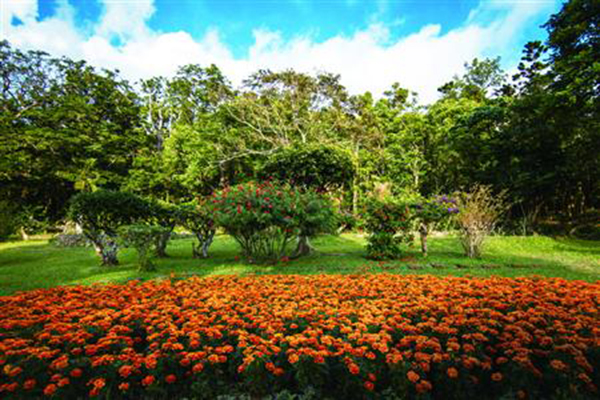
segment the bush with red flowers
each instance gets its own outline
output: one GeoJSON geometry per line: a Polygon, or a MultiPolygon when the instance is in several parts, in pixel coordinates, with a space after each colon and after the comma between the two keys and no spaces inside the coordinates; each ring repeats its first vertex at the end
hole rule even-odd
{"type": "Polygon", "coordinates": [[[332,227],[334,216],[330,202],[317,193],[282,184],[269,182],[257,183],[252,182],[226,188],[213,194],[211,208],[215,222],[237,241],[241,247],[244,255],[251,262],[276,262],[288,256],[289,245],[300,235],[313,236],[332,227]]]}

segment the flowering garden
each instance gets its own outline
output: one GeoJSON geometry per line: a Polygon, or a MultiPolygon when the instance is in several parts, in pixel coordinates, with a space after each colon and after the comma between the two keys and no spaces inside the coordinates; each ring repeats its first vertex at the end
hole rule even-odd
{"type": "Polygon", "coordinates": [[[61,287],[17,293],[0,299],[0,398],[42,397],[71,398],[94,396],[101,398],[214,398],[220,395],[261,397],[284,392],[318,398],[596,398],[600,378],[600,284],[560,279],[515,278],[466,278],[377,274],[373,275],[339,275],[188,278],[104,285],[61,287]]]}

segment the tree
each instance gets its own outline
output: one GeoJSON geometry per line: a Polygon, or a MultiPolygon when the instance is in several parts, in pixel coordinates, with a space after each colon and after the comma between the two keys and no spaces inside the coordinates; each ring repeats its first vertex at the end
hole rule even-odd
{"type": "Polygon", "coordinates": [[[42,52],[23,52],[11,48],[7,41],[0,42],[0,77],[2,86],[0,98],[0,131],[0,147],[3,155],[0,159],[0,185],[5,196],[15,203],[43,208],[49,219],[56,220],[64,216],[64,205],[70,196],[77,191],[94,189],[98,187],[119,187],[127,174],[135,153],[146,146],[146,136],[138,129],[140,118],[136,95],[126,81],[121,80],[113,71],[98,71],[83,62],[75,62],[65,58],[55,59],[42,52]]]}
{"type": "Polygon", "coordinates": [[[354,161],[350,153],[338,147],[325,145],[309,144],[302,147],[286,147],[275,153],[267,159],[260,172],[263,179],[274,179],[289,183],[293,185],[322,192],[332,191],[350,187],[354,178],[355,172],[354,161]]]}
{"type": "Polygon", "coordinates": [[[455,76],[452,80],[441,87],[437,90],[446,98],[450,98],[454,99],[463,98],[467,98],[479,101],[483,101],[491,94],[501,89],[506,79],[504,74],[500,66],[500,58],[479,60],[478,58],[473,59],[471,63],[464,63],[465,71],[462,77],[455,76]]]}
{"type": "Polygon", "coordinates": [[[76,195],[69,201],[68,218],[81,226],[83,233],[92,243],[103,265],[110,266],[118,264],[117,254],[118,250],[117,233],[119,227],[145,221],[153,216],[150,203],[143,199],[130,193],[105,190],[99,190],[95,192],[83,192],[76,195]]]}

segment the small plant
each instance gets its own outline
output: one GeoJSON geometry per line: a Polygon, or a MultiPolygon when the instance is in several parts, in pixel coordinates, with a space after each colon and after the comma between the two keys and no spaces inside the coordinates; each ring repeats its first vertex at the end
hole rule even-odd
{"type": "Polygon", "coordinates": [[[427,256],[428,251],[428,247],[427,243],[428,235],[432,232],[436,225],[446,220],[453,215],[457,214],[459,211],[456,199],[450,198],[444,195],[421,201],[413,205],[414,215],[417,221],[421,244],[422,255],[427,256]]]}
{"type": "Polygon", "coordinates": [[[152,261],[152,247],[158,237],[168,232],[168,228],[155,225],[134,224],[123,226],[118,229],[119,238],[122,244],[127,247],[132,247],[136,249],[138,256],[138,267],[140,271],[148,272],[149,271],[155,271],[156,267],[152,261]]]}
{"type": "Polygon", "coordinates": [[[504,191],[498,194],[494,194],[489,186],[477,185],[470,192],[461,194],[458,198],[458,206],[459,212],[457,216],[457,222],[459,226],[460,237],[461,243],[466,255],[470,258],[477,258],[481,256],[485,239],[493,230],[500,216],[507,210],[506,195],[504,191]]]}
{"type": "Polygon", "coordinates": [[[200,199],[193,202],[180,206],[178,214],[179,223],[194,234],[198,242],[192,244],[192,252],[193,258],[208,258],[208,250],[213,241],[216,232],[215,223],[211,211],[207,208],[207,203],[205,199],[200,199]]]}
{"type": "Polygon", "coordinates": [[[368,238],[367,253],[367,257],[376,260],[395,259],[400,258],[403,252],[402,248],[402,244],[412,242],[412,237],[410,233],[411,221],[411,217],[410,208],[404,203],[390,197],[383,198],[373,198],[368,201],[366,208],[366,230],[371,233],[368,238]]]}

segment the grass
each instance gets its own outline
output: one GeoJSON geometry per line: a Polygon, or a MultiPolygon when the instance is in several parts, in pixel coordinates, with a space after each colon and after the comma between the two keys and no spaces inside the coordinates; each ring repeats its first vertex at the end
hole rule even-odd
{"type": "Polygon", "coordinates": [[[135,252],[130,249],[121,250],[120,257],[121,264],[117,267],[107,268],[99,266],[98,259],[91,248],[58,248],[43,240],[0,243],[0,295],[7,295],[19,291],[61,285],[120,282],[132,279],[147,279],[174,274],[193,274],[204,276],[219,274],[315,274],[328,273],[353,274],[382,272],[402,274],[423,274],[469,276],[504,276],[509,277],[533,275],[595,281],[600,279],[600,242],[542,237],[491,237],[487,243],[483,259],[471,260],[463,256],[458,240],[454,237],[439,237],[430,239],[430,256],[424,259],[414,246],[402,260],[380,263],[364,259],[364,238],[356,234],[316,238],[313,242],[319,253],[308,257],[272,266],[259,266],[248,264],[236,258],[239,248],[233,239],[227,236],[219,236],[210,250],[211,258],[206,260],[191,259],[191,238],[172,241],[168,247],[169,258],[157,260],[158,271],[150,273],[137,272],[135,252]]]}

